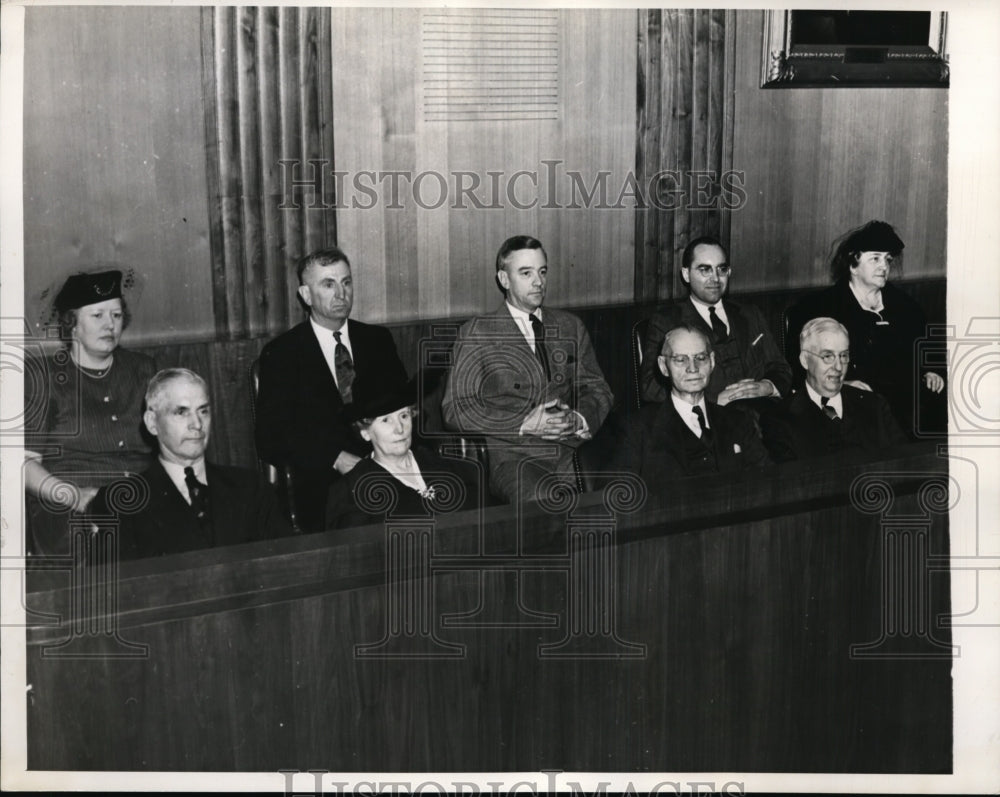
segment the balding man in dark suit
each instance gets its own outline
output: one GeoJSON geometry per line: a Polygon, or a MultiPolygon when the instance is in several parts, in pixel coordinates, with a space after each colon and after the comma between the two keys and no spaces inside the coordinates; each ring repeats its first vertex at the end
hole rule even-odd
{"type": "Polygon", "coordinates": [[[834,318],[814,318],[806,323],[800,335],[800,362],[806,371],[805,384],[785,399],[776,411],[762,416],[765,443],[776,461],[786,461],[855,451],[874,454],[887,447],[909,442],[894,418],[887,401],[880,394],[843,384],[850,360],[848,331],[834,318]]]}
{"type": "Polygon", "coordinates": [[[698,327],[682,325],[666,332],[657,360],[658,368],[669,381],[670,393],[665,402],[648,404],[626,421],[622,440],[613,458],[613,469],[631,470],[644,479],[648,485],[664,485],[679,477],[731,473],[770,464],[750,415],[730,407],[721,406],[707,399],[706,389],[715,365],[715,357],[708,335],[698,327]]]}

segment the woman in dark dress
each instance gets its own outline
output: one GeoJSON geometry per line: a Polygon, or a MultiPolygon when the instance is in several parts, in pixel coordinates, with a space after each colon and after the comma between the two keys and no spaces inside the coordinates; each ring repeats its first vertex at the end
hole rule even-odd
{"type": "Polygon", "coordinates": [[[905,246],[891,226],[883,221],[873,221],[846,234],[835,249],[830,268],[836,284],[820,293],[807,296],[789,311],[788,341],[790,362],[798,361],[798,336],[804,324],[812,318],[833,317],[847,328],[850,340],[850,359],[845,384],[874,391],[884,396],[904,431],[914,438],[918,428],[915,406],[924,411],[919,430],[944,432],[943,376],[935,370],[921,368],[915,342],[927,336],[927,321],[921,308],[905,293],[888,282],[891,269],[905,246]]]}
{"type": "Polygon", "coordinates": [[[65,347],[32,369],[39,379],[25,379],[26,459],[24,471],[31,553],[37,554],[66,554],[69,548],[68,521],[72,513],[84,514],[101,486],[127,474],[144,471],[152,461],[152,452],[141,432],[144,394],[148,380],[157,370],[151,357],[119,348],[121,335],[129,320],[122,293],[122,272],[112,270],[72,275],[66,281],[53,302],[65,347]]]}
{"type": "Polygon", "coordinates": [[[373,451],[332,487],[328,498],[325,528],[340,528],[383,523],[387,517],[427,517],[438,513],[459,511],[479,507],[483,479],[478,467],[473,462],[444,458],[426,448],[412,446],[413,421],[417,414],[415,389],[412,383],[404,387],[379,387],[373,393],[357,395],[347,411],[363,439],[371,443],[373,451]]]}

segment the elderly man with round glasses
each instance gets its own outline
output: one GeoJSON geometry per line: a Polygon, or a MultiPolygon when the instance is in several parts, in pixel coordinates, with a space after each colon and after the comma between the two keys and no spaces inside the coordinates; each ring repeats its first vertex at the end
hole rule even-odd
{"type": "Polygon", "coordinates": [[[810,320],[804,325],[799,338],[799,362],[805,370],[805,384],[783,401],[782,411],[763,415],[764,439],[774,459],[779,462],[851,451],[876,452],[888,446],[904,444],[908,441],[894,418],[887,402],[881,395],[845,384],[845,378],[851,361],[849,336],[846,328],[833,318],[822,317],[810,320]]]}
{"type": "Polygon", "coordinates": [[[670,393],[664,402],[647,404],[628,420],[620,445],[613,459],[613,468],[631,470],[644,479],[648,485],[664,485],[678,477],[730,473],[769,464],[769,459],[750,416],[732,407],[719,405],[710,399],[707,390],[717,360],[708,333],[693,325],[680,325],[667,331],[663,340],[661,352],[656,359],[657,366],[670,385],[670,393]]]}

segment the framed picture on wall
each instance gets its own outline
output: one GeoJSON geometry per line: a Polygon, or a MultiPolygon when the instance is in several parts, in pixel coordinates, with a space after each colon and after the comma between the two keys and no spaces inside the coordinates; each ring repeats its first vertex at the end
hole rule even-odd
{"type": "Polygon", "coordinates": [[[803,87],[948,87],[947,14],[943,12],[921,11],[788,10],[765,12],[760,83],[762,88],[803,87]]]}

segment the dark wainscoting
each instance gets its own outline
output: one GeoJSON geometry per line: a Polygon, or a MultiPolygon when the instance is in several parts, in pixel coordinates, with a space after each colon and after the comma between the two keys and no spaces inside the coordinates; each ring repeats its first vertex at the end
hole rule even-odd
{"type": "Polygon", "coordinates": [[[71,614],[68,573],[30,572],[27,606],[28,766],[32,769],[235,771],[563,771],[946,773],[952,770],[952,691],[949,629],[938,624],[949,610],[948,515],[935,497],[947,482],[947,461],[926,444],[886,452],[878,464],[831,459],[774,467],[714,485],[695,478],[656,488],[643,508],[610,485],[547,511],[528,505],[518,517],[509,505],[439,517],[425,530],[404,521],[394,546],[411,545],[404,569],[389,578],[385,527],[370,526],[121,564],[117,583],[117,639],[149,646],[145,657],[56,658],[84,652],[128,652],[105,633],[101,603],[78,603],[86,614],[71,614]],[[444,618],[472,614],[478,606],[494,613],[465,628],[444,618]],[[546,613],[555,623],[530,628],[524,610],[546,613]],[[406,658],[367,657],[355,645],[377,654],[410,653],[406,658]],[[390,634],[390,617],[403,619],[390,634]]]}
{"type": "MultiPolygon", "coordinates": [[[[218,463],[256,467],[250,410],[249,367],[269,338],[252,338],[235,341],[210,341],[137,347],[155,358],[160,367],[182,366],[202,374],[209,382],[214,404],[214,424],[209,457],[218,463]]],[[[431,433],[441,429],[439,402],[446,370],[440,358],[465,318],[431,320],[390,326],[403,361],[411,375],[416,373],[422,358],[423,428],[431,433]]],[[[598,361],[619,403],[629,401],[632,389],[630,348],[631,328],[635,321],[653,312],[660,304],[646,303],[574,309],[590,332],[598,361]]],[[[942,322],[946,312],[946,282],[943,278],[894,283],[916,299],[931,322],[942,322]]],[[[803,294],[799,290],[733,294],[732,299],[756,304],[765,315],[776,338],[781,335],[783,311],[803,294]]]]}

